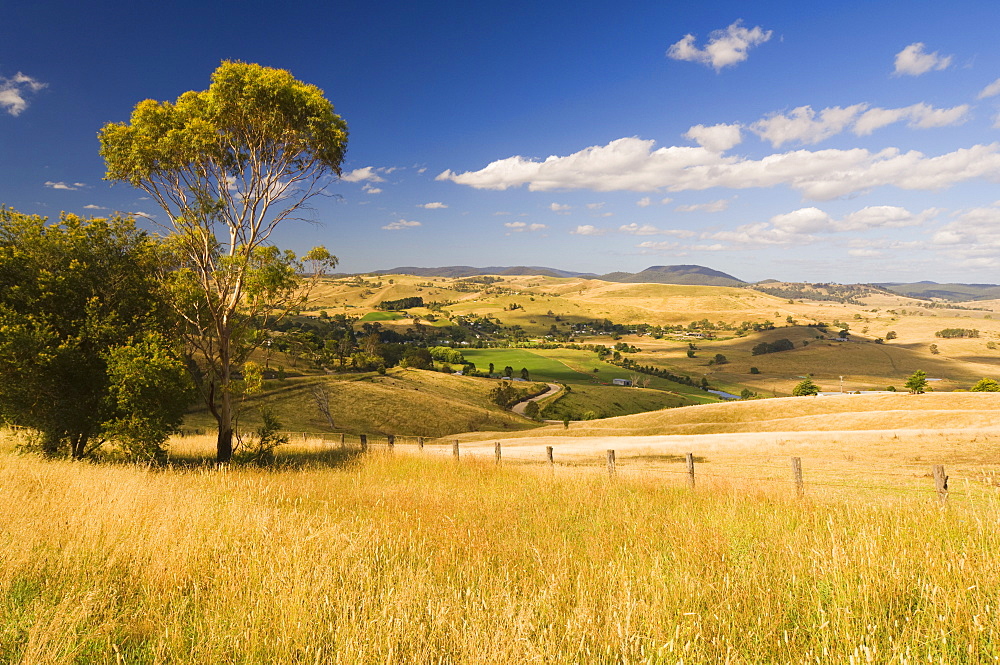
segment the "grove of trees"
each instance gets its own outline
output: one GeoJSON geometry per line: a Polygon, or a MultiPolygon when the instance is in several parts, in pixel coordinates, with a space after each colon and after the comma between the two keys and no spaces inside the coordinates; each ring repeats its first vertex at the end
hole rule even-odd
{"type": "Polygon", "coordinates": [[[162,444],[178,428],[192,394],[168,296],[156,273],[161,260],[159,245],[126,218],[85,219],[65,214],[57,222],[0,208],[0,419],[39,431],[41,448],[48,454],[67,454],[79,460],[109,442],[131,456],[157,458],[163,453],[162,444]]]}

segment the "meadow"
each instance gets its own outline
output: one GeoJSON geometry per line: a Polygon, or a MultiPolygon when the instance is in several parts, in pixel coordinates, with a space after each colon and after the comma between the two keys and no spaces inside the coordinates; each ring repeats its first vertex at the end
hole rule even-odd
{"type": "Polygon", "coordinates": [[[603,470],[572,466],[546,467],[442,455],[373,451],[363,457],[314,441],[285,449],[277,469],[217,468],[189,463],[210,452],[211,440],[188,437],[171,445],[180,463],[164,468],[45,461],[13,450],[8,440],[0,454],[0,506],[5,516],[0,545],[0,663],[263,663],[267,662],[400,663],[647,662],[651,663],[984,662],[1000,658],[998,497],[995,486],[972,485],[942,509],[933,493],[901,492],[879,498],[834,495],[816,485],[799,501],[786,486],[718,476],[701,478],[694,492],[679,477],[636,470],[611,480],[603,470]]]}

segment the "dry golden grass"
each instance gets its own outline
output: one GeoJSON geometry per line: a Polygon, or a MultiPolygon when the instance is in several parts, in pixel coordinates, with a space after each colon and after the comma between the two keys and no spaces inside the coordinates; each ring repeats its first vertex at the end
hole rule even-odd
{"type": "MultiPolygon", "coordinates": [[[[488,393],[497,383],[486,379],[457,376],[437,372],[394,368],[383,377],[374,373],[301,377],[269,382],[265,394],[249,400],[241,424],[251,429],[259,425],[261,407],[270,408],[276,413],[284,430],[358,434],[390,434],[434,437],[480,429],[501,431],[531,428],[535,423],[489,402],[488,393]],[[332,431],[318,408],[311,390],[317,384],[325,385],[329,396],[329,405],[335,426],[332,431]]],[[[204,429],[214,427],[215,420],[201,404],[185,420],[187,426],[204,429]]]]}
{"type": "Polygon", "coordinates": [[[998,501],[990,488],[941,510],[929,495],[904,494],[884,502],[829,500],[818,487],[803,501],[753,482],[702,479],[696,492],[660,475],[609,480],[600,475],[563,467],[555,474],[431,456],[373,454],[343,466],[275,470],[191,468],[158,469],[48,461],[7,451],[0,453],[0,507],[5,517],[0,539],[0,660],[27,663],[366,663],[683,662],[687,663],[858,662],[988,662],[1000,657],[998,501]]]}

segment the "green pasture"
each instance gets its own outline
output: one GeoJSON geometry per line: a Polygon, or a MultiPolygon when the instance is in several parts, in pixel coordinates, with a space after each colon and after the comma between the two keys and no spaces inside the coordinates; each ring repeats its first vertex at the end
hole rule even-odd
{"type": "Polygon", "coordinates": [[[374,311],[366,314],[360,319],[361,322],[392,321],[406,318],[401,312],[392,312],[374,311]]]}
{"type": "MultiPolygon", "coordinates": [[[[489,363],[493,362],[497,373],[507,365],[513,366],[516,377],[522,367],[528,368],[533,380],[558,382],[579,385],[610,386],[615,378],[630,379],[636,373],[599,360],[594,352],[571,349],[490,348],[486,349],[462,349],[464,357],[475,364],[480,371],[488,370],[489,363]]],[[[718,401],[715,397],[696,388],[657,377],[640,375],[643,380],[649,379],[648,388],[684,394],[699,402],[718,401]]],[[[695,373],[692,377],[697,380],[701,377],[695,373]]]]}

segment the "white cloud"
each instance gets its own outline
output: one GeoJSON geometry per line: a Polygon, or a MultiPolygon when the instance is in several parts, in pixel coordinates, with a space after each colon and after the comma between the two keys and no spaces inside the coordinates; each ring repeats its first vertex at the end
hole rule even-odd
{"type": "Polygon", "coordinates": [[[426,209],[445,209],[449,206],[441,202],[431,202],[424,204],[418,204],[417,208],[418,207],[426,209]]]}
{"type": "Polygon", "coordinates": [[[600,229],[592,225],[578,225],[575,230],[570,231],[570,233],[575,235],[594,236],[604,235],[608,231],[605,229],[600,229]]]}
{"type": "Polygon", "coordinates": [[[58,190],[75,191],[87,186],[84,183],[78,183],[80,182],[72,183],[58,182],[46,181],[43,186],[58,190]]]}
{"type": "Polygon", "coordinates": [[[747,59],[747,51],[752,47],[768,41],[772,35],[772,30],[765,31],[758,26],[748,29],[742,26],[742,21],[738,20],[725,29],[713,31],[704,47],[700,50],[695,44],[695,37],[691,34],[685,35],[681,40],[670,46],[666,54],[671,59],[701,63],[713,67],[717,72],[725,67],[735,65],[747,59]]]}
{"type": "Polygon", "coordinates": [[[666,197],[660,200],[661,204],[666,205],[672,202],[674,200],[670,197],[666,197]]]}
{"type": "Polygon", "coordinates": [[[550,204],[549,209],[554,212],[559,213],[565,213],[571,209],[571,206],[568,205],[555,203],[554,202],[550,204]]]}
{"type": "Polygon", "coordinates": [[[874,257],[880,257],[884,255],[884,253],[878,250],[872,249],[863,249],[854,249],[848,250],[848,254],[851,256],[863,258],[874,257]]]}
{"type": "Polygon", "coordinates": [[[645,208],[651,205],[652,201],[650,197],[644,197],[636,202],[636,206],[645,208]]]}
{"type": "Polygon", "coordinates": [[[1000,77],[987,86],[978,94],[977,99],[983,99],[995,96],[1000,94],[1000,77]]]}
{"type": "Polygon", "coordinates": [[[910,128],[927,129],[955,125],[963,123],[968,119],[970,105],[962,105],[950,108],[935,108],[923,102],[906,107],[891,109],[875,108],[867,111],[858,119],[854,126],[853,131],[856,135],[861,136],[869,135],[874,131],[890,124],[906,119],[910,128]]]}
{"type": "Polygon", "coordinates": [[[657,235],[661,233],[660,229],[650,224],[645,224],[641,226],[635,223],[620,226],[618,230],[623,233],[634,235],[657,235]]]}
{"type": "Polygon", "coordinates": [[[789,114],[774,113],[752,124],[749,129],[777,148],[785,143],[794,142],[805,144],[814,144],[837,134],[844,130],[865,108],[865,104],[857,104],[845,108],[837,107],[825,108],[818,114],[809,106],[804,106],[793,109],[789,114]]]}
{"type": "Polygon", "coordinates": [[[703,147],[713,152],[725,152],[742,142],[741,129],[740,124],[720,124],[709,126],[698,124],[690,128],[683,136],[688,139],[696,142],[703,147]]]}
{"type": "Polygon", "coordinates": [[[90,210],[107,210],[107,208],[105,207],[93,204],[89,204],[82,207],[85,209],[90,210]]]}
{"type": "Polygon", "coordinates": [[[383,190],[381,188],[372,186],[372,185],[367,183],[362,187],[362,191],[363,191],[369,194],[377,194],[382,193],[383,190]]]}
{"type": "Polygon", "coordinates": [[[12,78],[0,77],[0,108],[15,117],[21,114],[28,106],[27,96],[31,93],[37,93],[48,85],[18,71],[12,78]]]}
{"type": "Polygon", "coordinates": [[[378,175],[378,171],[385,170],[370,166],[353,170],[343,175],[341,179],[348,182],[359,182],[363,181],[378,182],[385,182],[385,179],[378,175]]]}
{"type": "Polygon", "coordinates": [[[668,235],[683,238],[690,238],[698,235],[694,231],[679,229],[662,229],[650,224],[639,225],[635,223],[631,223],[627,225],[621,225],[618,230],[619,232],[631,235],[645,236],[652,235],[668,235]]]}
{"type": "Polygon", "coordinates": [[[448,180],[475,188],[501,190],[526,185],[531,192],[564,189],[589,189],[593,191],[698,191],[716,187],[736,189],[773,187],[784,184],[814,200],[829,200],[887,185],[909,190],[932,190],[979,178],[996,180],[1000,171],[1000,143],[978,145],[931,157],[917,151],[903,152],[894,147],[874,152],[864,149],[797,150],[769,155],[759,160],[721,155],[701,147],[655,147],[655,141],[632,137],[615,140],[604,146],[593,146],[567,156],[551,156],[541,162],[517,156],[493,162],[480,170],[458,174],[448,170],[437,176],[437,180],[448,180]]]}
{"type": "Polygon", "coordinates": [[[409,221],[402,219],[391,223],[380,228],[387,230],[400,230],[408,228],[420,227],[422,224],[418,221],[409,221]]]}
{"type": "Polygon", "coordinates": [[[671,241],[645,241],[636,245],[637,248],[649,249],[657,251],[667,251],[676,249],[680,246],[678,243],[671,241]]]}
{"type": "Polygon", "coordinates": [[[524,222],[517,221],[515,222],[504,223],[505,227],[512,230],[512,232],[533,232],[545,229],[548,225],[537,223],[528,224],[524,222]]]}
{"type": "Polygon", "coordinates": [[[899,228],[924,224],[942,211],[931,208],[915,214],[901,207],[891,206],[870,206],[849,214],[838,220],[816,207],[808,207],[773,216],[768,222],[760,222],[743,225],[731,231],[722,231],[702,234],[703,239],[721,240],[732,244],[746,246],[775,245],[800,245],[817,241],[815,234],[828,234],[865,231],[882,228],[899,228]]]}
{"type": "Polygon", "coordinates": [[[933,70],[944,70],[952,63],[952,56],[940,56],[938,52],[924,53],[925,43],[917,42],[906,47],[895,56],[895,67],[894,74],[898,76],[903,75],[918,76],[933,70]]]}
{"type": "Polygon", "coordinates": [[[726,199],[721,199],[710,202],[697,204],[690,204],[677,206],[675,210],[679,212],[706,212],[711,213],[724,211],[728,209],[730,201],[726,199]]]}

